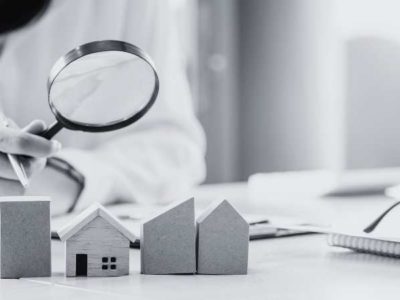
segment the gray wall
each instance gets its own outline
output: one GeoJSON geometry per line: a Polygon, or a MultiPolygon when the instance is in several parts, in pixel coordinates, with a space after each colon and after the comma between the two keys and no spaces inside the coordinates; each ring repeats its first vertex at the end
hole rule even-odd
{"type": "Polygon", "coordinates": [[[207,168],[207,182],[215,182],[234,181],[240,179],[238,167],[238,157],[240,149],[238,142],[239,134],[237,113],[238,101],[237,87],[238,45],[237,9],[236,2],[232,0],[199,0],[199,103],[199,117],[207,136],[207,154],[206,158],[207,168]]]}
{"type": "Polygon", "coordinates": [[[335,126],[339,121],[335,112],[341,108],[340,96],[337,92],[337,83],[338,66],[335,62],[340,54],[334,42],[334,33],[330,11],[330,1],[303,0],[299,1],[273,1],[246,0],[239,1],[240,41],[240,114],[240,139],[241,151],[240,159],[241,179],[246,179],[248,175],[257,172],[320,168],[335,166],[340,162],[341,150],[338,143],[332,143],[332,139],[336,140],[340,138],[339,128],[335,126]]]}
{"type": "Polygon", "coordinates": [[[398,1],[348,0],[199,0],[200,8],[199,53],[200,82],[199,91],[200,118],[205,128],[208,140],[208,182],[246,180],[252,173],[277,171],[326,168],[334,169],[400,166],[400,121],[397,115],[400,110],[400,32],[393,26],[400,23],[397,12],[400,7],[398,1]]]}

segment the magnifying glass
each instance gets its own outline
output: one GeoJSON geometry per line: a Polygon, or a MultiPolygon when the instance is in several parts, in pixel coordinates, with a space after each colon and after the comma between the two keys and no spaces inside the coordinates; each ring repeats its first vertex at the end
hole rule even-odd
{"type": "MultiPolygon", "coordinates": [[[[44,132],[39,135],[49,140],[63,128],[74,130],[90,132],[102,132],[116,130],[128,126],[137,121],[147,113],[154,103],[157,97],[159,89],[159,81],[157,73],[151,58],[141,49],[131,44],[121,41],[109,40],[87,43],[72,50],[58,60],[51,70],[48,81],[48,102],[56,121],[44,132]]],[[[10,155],[10,161],[21,183],[25,188],[28,184],[28,179],[22,163],[15,157],[10,155]]]]}
{"type": "Polygon", "coordinates": [[[48,81],[48,102],[56,120],[41,136],[50,139],[63,128],[89,132],[102,132],[116,130],[127,126],[137,121],[147,113],[156,100],[159,89],[159,81],[157,73],[151,58],[141,49],[131,44],[121,41],[107,40],[93,42],[82,45],[72,50],[58,60],[51,70],[48,81]]]}

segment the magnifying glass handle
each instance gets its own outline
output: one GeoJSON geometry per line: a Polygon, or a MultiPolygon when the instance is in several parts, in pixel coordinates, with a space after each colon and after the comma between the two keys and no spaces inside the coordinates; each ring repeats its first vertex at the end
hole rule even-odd
{"type": "Polygon", "coordinates": [[[51,124],[47,130],[39,134],[39,136],[43,137],[50,140],[51,139],[60,131],[63,127],[60,122],[56,121],[52,124],[51,124]]]}

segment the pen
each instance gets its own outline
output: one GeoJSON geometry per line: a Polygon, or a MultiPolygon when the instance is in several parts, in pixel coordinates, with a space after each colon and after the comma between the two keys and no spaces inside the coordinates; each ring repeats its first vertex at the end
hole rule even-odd
{"type": "MultiPolygon", "coordinates": [[[[11,165],[19,180],[23,187],[25,188],[29,185],[29,181],[24,167],[23,165],[18,159],[15,155],[11,154],[7,153],[9,154],[6,154],[9,160],[11,165]]],[[[1,116],[1,122],[4,127],[8,127],[9,123],[7,119],[3,116],[1,116]]]]}

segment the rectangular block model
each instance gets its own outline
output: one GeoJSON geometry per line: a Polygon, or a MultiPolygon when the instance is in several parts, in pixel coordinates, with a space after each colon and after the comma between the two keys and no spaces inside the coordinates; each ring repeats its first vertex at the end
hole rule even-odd
{"type": "Polygon", "coordinates": [[[50,199],[45,197],[17,196],[19,197],[0,197],[0,270],[1,278],[41,277],[51,276],[50,212],[50,199]]]}
{"type": "Polygon", "coordinates": [[[194,199],[192,198],[183,202],[168,208],[164,212],[142,224],[141,231],[141,273],[146,274],[192,274],[196,272],[196,257],[195,248],[196,238],[194,214],[194,199]]]}

